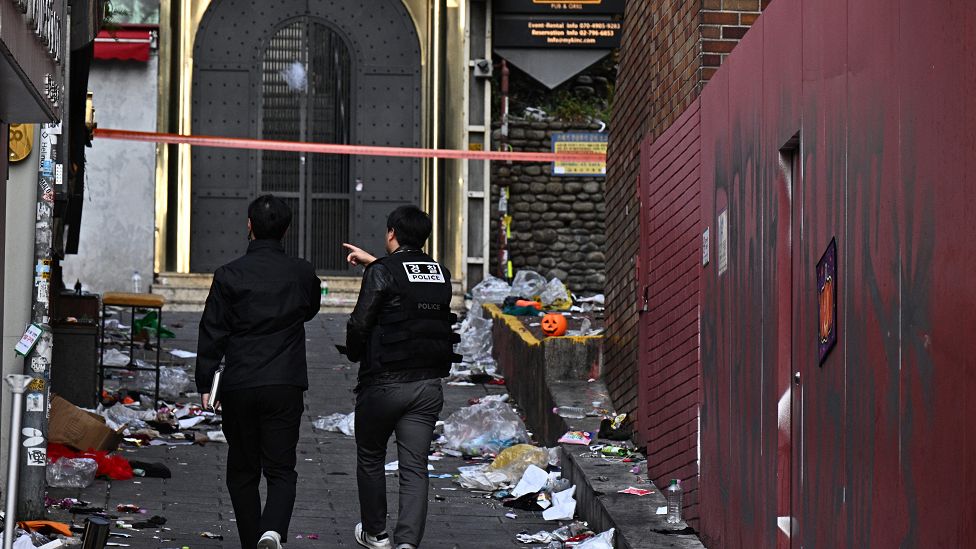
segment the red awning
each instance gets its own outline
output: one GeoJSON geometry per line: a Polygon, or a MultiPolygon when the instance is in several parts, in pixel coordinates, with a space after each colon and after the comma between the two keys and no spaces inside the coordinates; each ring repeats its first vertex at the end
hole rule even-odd
{"type": "Polygon", "coordinates": [[[149,60],[151,41],[151,29],[116,29],[114,30],[103,30],[99,32],[95,40],[94,55],[96,59],[108,60],[112,59],[121,60],[132,60],[145,62],[149,60]]]}

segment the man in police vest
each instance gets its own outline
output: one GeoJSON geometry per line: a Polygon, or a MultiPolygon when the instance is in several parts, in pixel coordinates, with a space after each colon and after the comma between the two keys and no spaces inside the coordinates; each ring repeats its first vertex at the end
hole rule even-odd
{"type": "Polygon", "coordinates": [[[347,243],[349,264],[366,266],[358,301],[347,325],[346,354],[350,360],[361,362],[358,377],[355,423],[357,450],[357,475],[362,522],[355,527],[356,542],[367,548],[394,548],[386,529],[387,508],[385,470],[387,444],[392,433],[396,433],[400,482],[398,519],[393,535],[397,549],[416,549],[420,544],[426,523],[428,488],[428,454],[435,424],[443,405],[441,378],[449,374],[451,364],[462,358],[453,352],[453,345],[460,339],[451,329],[457,317],[450,312],[452,289],[450,272],[420,249],[431,234],[432,223],[427,214],[415,206],[402,206],[392,212],[387,219],[386,250],[388,255],[379,259],[347,243]]]}

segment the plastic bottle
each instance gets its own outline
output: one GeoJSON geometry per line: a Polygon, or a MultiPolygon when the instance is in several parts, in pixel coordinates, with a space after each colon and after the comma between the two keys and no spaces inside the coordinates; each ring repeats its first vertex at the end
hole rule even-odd
{"type": "Polygon", "coordinates": [[[680,479],[672,479],[670,484],[666,491],[666,495],[668,510],[666,523],[675,525],[681,523],[682,497],[682,489],[680,485],[680,479]]]}
{"type": "Polygon", "coordinates": [[[320,304],[323,305],[326,303],[327,297],[329,293],[329,289],[327,280],[323,279],[320,284],[320,291],[321,293],[320,304]]]}
{"type": "Polygon", "coordinates": [[[588,411],[583,408],[571,406],[559,406],[554,408],[552,412],[564,418],[579,419],[586,417],[588,411]]]}
{"type": "Polygon", "coordinates": [[[138,271],[134,271],[131,279],[132,283],[132,289],[133,293],[141,293],[141,277],[138,271]]]}

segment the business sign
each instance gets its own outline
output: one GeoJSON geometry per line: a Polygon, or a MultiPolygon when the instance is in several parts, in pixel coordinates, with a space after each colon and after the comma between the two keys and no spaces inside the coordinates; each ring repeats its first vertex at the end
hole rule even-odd
{"type": "Polygon", "coordinates": [[[837,252],[836,239],[832,239],[816,267],[817,271],[819,312],[818,323],[818,339],[819,365],[822,366],[827,356],[837,343],[837,298],[838,294],[837,267],[837,252]]]}
{"type": "Polygon", "coordinates": [[[514,15],[495,15],[493,31],[493,42],[496,47],[531,48],[581,48],[612,49],[620,46],[623,27],[622,21],[609,18],[560,16],[514,15]]]}
{"type": "Polygon", "coordinates": [[[551,0],[494,0],[492,7],[493,13],[513,13],[554,14],[605,14],[620,15],[624,14],[625,0],[583,0],[570,2],[551,0]]]}
{"type": "MultiPolygon", "coordinates": [[[[600,154],[607,155],[608,134],[595,132],[567,132],[565,133],[553,133],[551,138],[552,142],[552,149],[554,153],[579,153],[600,154]]],[[[602,177],[606,175],[606,160],[601,161],[572,162],[562,161],[552,162],[552,175],[561,176],[602,177]]]]}

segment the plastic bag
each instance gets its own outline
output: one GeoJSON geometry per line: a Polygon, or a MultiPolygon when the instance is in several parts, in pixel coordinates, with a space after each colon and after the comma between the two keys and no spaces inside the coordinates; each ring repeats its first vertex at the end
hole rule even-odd
{"type": "Polygon", "coordinates": [[[549,461],[549,452],[545,449],[526,444],[517,444],[500,452],[488,469],[505,473],[510,483],[522,478],[528,466],[533,465],[545,470],[549,461]]]}
{"type": "Polygon", "coordinates": [[[348,436],[355,436],[355,412],[347,414],[337,413],[321,417],[313,422],[313,426],[317,429],[333,432],[340,432],[348,436]]]}
{"type": "Polygon", "coordinates": [[[104,351],[104,355],[102,359],[104,365],[109,366],[127,366],[130,361],[129,355],[117,349],[109,348],[104,351]]]}
{"type": "Polygon", "coordinates": [[[615,530],[614,528],[610,528],[610,529],[586,540],[582,544],[577,545],[577,549],[614,549],[613,542],[615,530]]]}
{"type": "Polygon", "coordinates": [[[117,429],[123,425],[127,425],[128,429],[134,431],[147,428],[148,426],[146,422],[156,419],[156,413],[153,411],[141,411],[130,408],[120,403],[117,403],[111,407],[103,408],[100,404],[96,412],[106,419],[106,424],[113,430],[117,429]]]}
{"type": "Polygon", "coordinates": [[[493,491],[501,487],[509,482],[507,475],[503,472],[490,470],[488,465],[477,465],[473,466],[463,466],[458,468],[459,474],[458,482],[462,487],[476,490],[493,491]]]}
{"type": "Polygon", "coordinates": [[[488,275],[470,291],[479,310],[481,304],[490,303],[500,304],[504,302],[504,299],[510,295],[512,289],[508,283],[501,279],[488,275]]]}
{"type": "MultiPolygon", "coordinates": [[[[160,398],[171,400],[175,400],[181,396],[181,394],[191,389],[195,384],[185,369],[178,367],[161,366],[159,376],[159,382],[160,398]]],[[[135,380],[135,386],[133,388],[142,392],[151,393],[155,392],[155,372],[147,371],[139,371],[135,380]]],[[[152,366],[146,363],[146,366],[152,366]]]]}
{"type": "Polygon", "coordinates": [[[533,300],[541,294],[545,289],[547,285],[546,280],[543,276],[532,270],[519,270],[516,274],[513,280],[511,290],[509,295],[533,300]]]}
{"type": "Polygon", "coordinates": [[[462,323],[459,332],[461,340],[455,347],[455,352],[463,356],[466,363],[481,364],[494,364],[492,353],[493,348],[492,339],[492,332],[493,320],[489,318],[484,318],[468,315],[462,323]]]}
{"type": "Polygon", "coordinates": [[[503,449],[519,443],[525,443],[529,441],[528,433],[521,419],[508,404],[497,401],[487,401],[459,409],[452,414],[445,420],[444,429],[445,447],[474,455],[497,453],[503,449]]]}
{"type": "Polygon", "coordinates": [[[557,278],[554,278],[547,283],[545,290],[541,293],[540,298],[545,308],[557,310],[568,310],[572,305],[572,297],[561,280],[557,278]]]}
{"type": "Polygon", "coordinates": [[[46,466],[46,478],[48,486],[60,488],[85,488],[93,483],[98,469],[98,465],[95,459],[87,458],[62,458],[46,466]]]}

